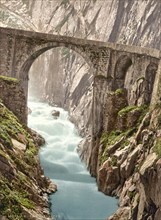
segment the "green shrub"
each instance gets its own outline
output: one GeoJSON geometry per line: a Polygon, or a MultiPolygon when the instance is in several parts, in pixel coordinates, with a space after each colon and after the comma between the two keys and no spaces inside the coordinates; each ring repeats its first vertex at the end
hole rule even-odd
{"type": "Polygon", "coordinates": [[[136,106],[128,106],[122,109],[118,112],[118,115],[122,117],[126,115],[130,112],[136,109],[138,107],[136,106]]]}
{"type": "Polygon", "coordinates": [[[1,206],[0,210],[1,214],[5,216],[10,220],[23,220],[24,218],[23,214],[22,213],[22,206],[23,206],[29,209],[34,209],[35,205],[29,198],[29,195],[23,191],[24,192],[20,192],[23,190],[19,187],[17,189],[13,187],[13,183],[9,182],[7,179],[0,175],[0,202],[1,206]]]}
{"type": "Polygon", "coordinates": [[[116,90],[115,93],[117,95],[121,95],[125,93],[125,89],[120,88],[116,90]]]}
{"type": "Polygon", "coordinates": [[[131,105],[133,106],[128,106],[120,110],[118,113],[119,116],[124,116],[128,114],[128,113],[132,111],[137,112],[145,112],[146,111],[147,113],[148,107],[147,105],[137,106],[133,105],[135,106],[131,105]]]}

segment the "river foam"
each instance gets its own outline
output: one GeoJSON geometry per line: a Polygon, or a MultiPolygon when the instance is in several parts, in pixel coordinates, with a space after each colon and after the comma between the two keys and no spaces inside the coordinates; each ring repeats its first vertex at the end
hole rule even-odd
{"type": "Polygon", "coordinates": [[[50,106],[46,103],[30,100],[28,104],[32,112],[28,118],[28,126],[40,133],[45,138],[46,142],[45,146],[41,147],[40,152],[39,151],[41,166],[43,167],[45,175],[51,179],[58,185],[58,191],[54,194],[50,196],[51,206],[51,213],[55,220],[104,220],[116,211],[117,207],[117,200],[107,196],[97,190],[96,182],[94,178],[91,177],[84,164],[81,162],[76,149],[81,139],[72,123],[68,119],[68,113],[60,108],[50,106]],[[54,119],[51,113],[53,109],[60,111],[60,118],[54,119]]]}

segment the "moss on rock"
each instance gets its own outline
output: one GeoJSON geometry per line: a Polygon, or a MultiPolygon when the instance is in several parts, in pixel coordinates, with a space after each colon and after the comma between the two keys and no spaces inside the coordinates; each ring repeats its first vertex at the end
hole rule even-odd
{"type": "Polygon", "coordinates": [[[110,155],[109,154],[109,147],[110,147],[120,141],[120,142],[119,145],[120,148],[123,148],[129,144],[129,142],[128,138],[129,138],[134,134],[135,130],[135,128],[131,128],[123,132],[118,130],[110,132],[111,133],[103,132],[100,141],[101,146],[102,144],[102,153],[101,151],[99,157],[100,161],[100,165],[101,164],[107,160],[110,155]],[[119,140],[123,140],[121,141],[119,140]]]}
{"type": "MultiPolygon", "coordinates": [[[[0,212],[2,216],[6,216],[10,220],[24,220],[22,219],[30,220],[25,217],[23,206],[29,210],[37,210],[37,207],[42,207],[41,209],[47,205],[40,194],[44,195],[43,194],[42,189],[44,192],[49,183],[49,182],[44,179],[41,179],[42,171],[37,157],[38,151],[38,147],[32,138],[32,135],[27,127],[21,125],[19,121],[15,115],[4,106],[2,102],[0,102],[0,212]],[[15,145],[17,143],[21,144],[24,148],[22,149],[15,145]]],[[[41,216],[44,216],[43,212],[41,216]]]]}
{"type": "Polygon", "coordinates": [[[18,79],[11,77],[0,75],[0,80],[7,81],[5,82],[12,83],[17,83],[20,81],[18,79]]]}
{"type": "Polygon", "coordinates": [[[118,115],[122,117],[125,116],[130,112],[145,112],[143,111],[147,110],[147,106],[145,105],[139,106],[133,105],[135,106],[131,105],[133,106],[128,106],[122,109],[118,112],[118,115]]]}

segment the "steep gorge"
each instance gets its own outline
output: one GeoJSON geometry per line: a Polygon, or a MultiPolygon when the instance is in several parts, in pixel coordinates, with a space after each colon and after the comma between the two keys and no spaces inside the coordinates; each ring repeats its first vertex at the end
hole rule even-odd
{"type": "MultiPolygon", "coordinates": [[[[30,71],[30,76],[31,80],[37,82],[32,86],[37,88],[37,92],[40,98],[47,100],[51,103],[57,104],[69,110],[71,117],[79,129],[82,135],[88,136],[82,148],[80,146],[80,155],[87,163],[92,175],[96,176],[99,189],[107,194],[120,196],[120,208],[117,214],[110,219],[160,219],[161,213],[160,209],[161,205],[160,197],[157,194],[160,185],[160,148],[161,144],[160,140],[161,136],[160,127],[160,103],[154,106],[150,106],[151,96],[155,75],[157,68],[155,64],[149,67],[149,76],[139,76],[133,75],[134,70],[130,67],[126,73],[127,77],[123,86],[118,90],[117,86],[111,91],[108,90],[104,77],[97,80],[98,91],[102,90],[106,97],[103,102],[103,108],[102,117],[97,120],[100,125],[94,123],[94,127],[102,127],[95,138],[94,142],[90,145],[92,99],[92,85],[93,79],[88,66],[84,60],[73,52],[65,48],[58,48],[47,52],[36,60],[30,71]],[[149,84],[145,86],[146,77],[150,77],[149,84]],[[128,76],[133,76],[133,82],[128,81],[128,76]],[[149,92],[144,91],[149,86],[149,92]]],[[[103,1],[97,0],[83,1],[79,0],[45,1],[38,0],[32,1],[12,1],[2,0],[0,4],[1,8],[1,25],[6,26],[20,28],[79,37],[84,38],[101,40],[161,49],[160,15],[161,3],[156,0],[135,0],[127,1],[117,0],[103,1]]],[[[96,100],[101,97],[96,95],[96,100]]]]}

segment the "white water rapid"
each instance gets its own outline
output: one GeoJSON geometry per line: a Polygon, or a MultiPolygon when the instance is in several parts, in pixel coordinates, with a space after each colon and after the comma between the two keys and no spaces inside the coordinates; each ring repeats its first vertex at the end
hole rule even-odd
{"type": "Polygon", "coordinates": [[[60,108],[52,107],[45,103],[29,100],[28,106],[32,111],[28,118],[28,126],[35,130],[45,138],[46,142],[45,146],[41,147],[40,152],[40,160],[46,176],[53,180],[58,186],[58,191],[54,194],[50,196],[51,204],[51,214],[55,220],[106,220],[117,208],[117,200],[113,198],[106,196],[97,190],[95,179],[90,176],[84,165],[80,160],[76,150],[78,144],[81,140],[73,124],[68,119],[68,113],[60,108]],[[60,116],[58,119],[54,119],[51,113],[53,109],[60,111],[60,116]]]}

